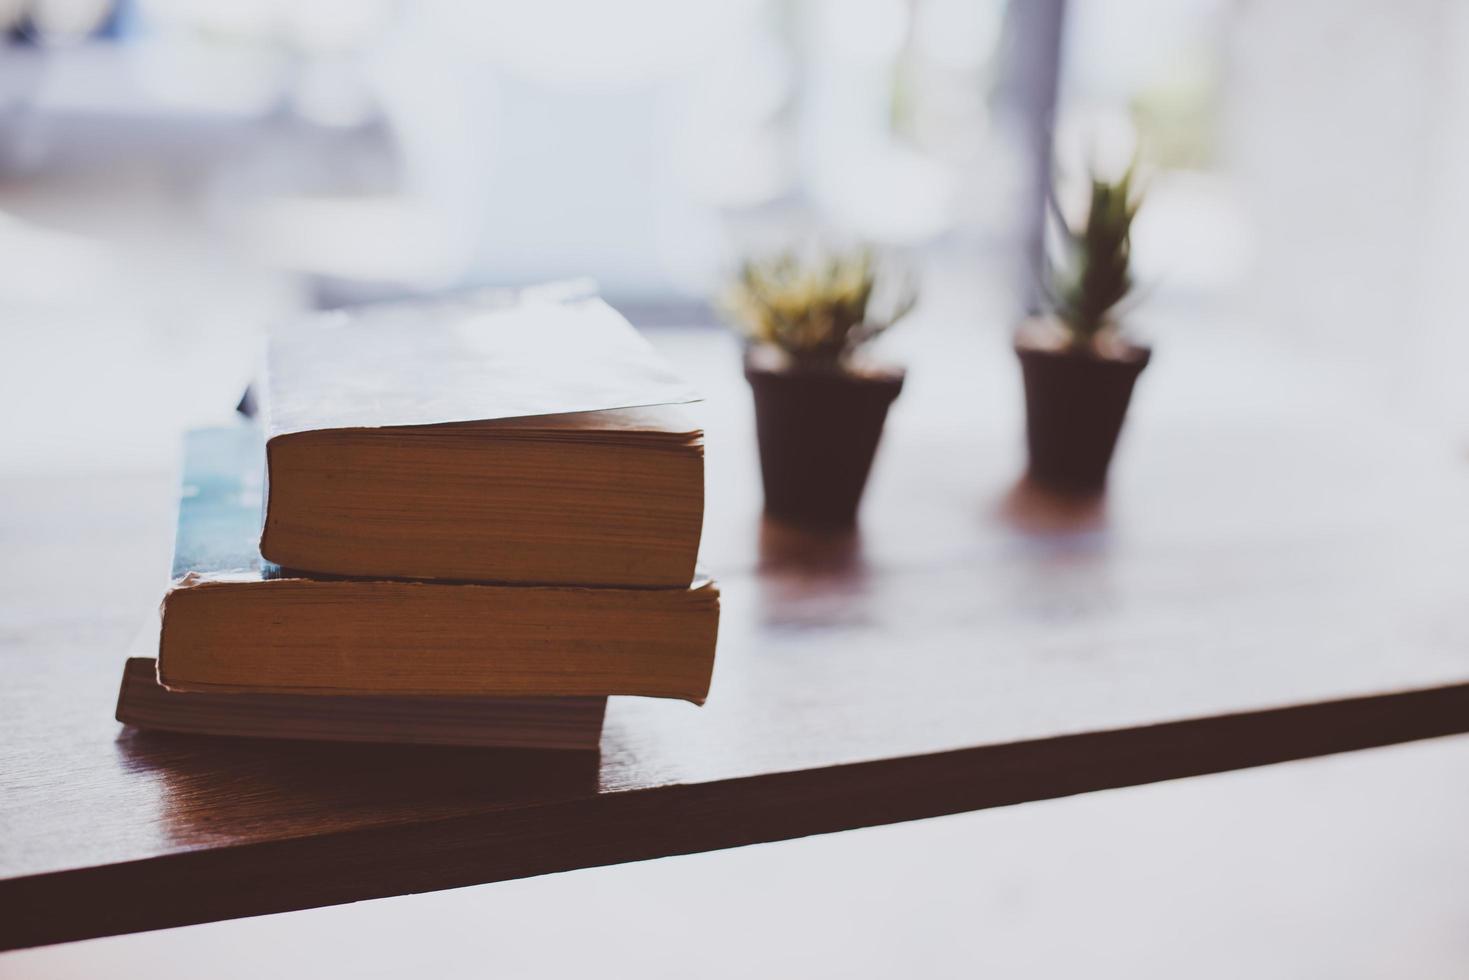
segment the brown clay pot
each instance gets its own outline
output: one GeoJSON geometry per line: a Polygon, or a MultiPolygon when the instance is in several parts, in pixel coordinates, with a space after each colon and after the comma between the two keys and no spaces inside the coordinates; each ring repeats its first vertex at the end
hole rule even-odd
{"type": "Polygon", "coordinates": [[[1127,357],[1110,358],[1075,352],[1016,346],[1022,369],[1026,402],[1029,475],[1035,482],[1059,490],[1080,493],[1097,493],[1105,487],[1110,462],[1124,421],[1136,379],[1149,362],[1151,352],[1145,348],[1133,348],[1127,357]]]}
{"type": "Polygon", "coordinates": [[[870,375],[759,366],[746,360],[745,374],[753,390],[766,511],[769,516],[794,524],[827,527],[849,527],[855,524],[857,511],[890,405],[900,392],[905,375],[900,370],[870,375]]]}

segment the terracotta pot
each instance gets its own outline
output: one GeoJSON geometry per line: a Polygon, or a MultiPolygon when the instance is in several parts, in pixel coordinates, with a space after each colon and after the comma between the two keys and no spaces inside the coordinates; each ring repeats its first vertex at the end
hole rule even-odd
{"type": "Polygon", "coordinates": [[[1082,353],[1016,346],[1024,378],[1030,477],[1037,483],[1060,490],[1092,494],[1103,490],[1117,439],[1123,424],[1136,379],[1149,362],[1151,352],[1145,348],[1134,348],[1127,357],[1108,358],[1082,353]]]}
{"type": "Polygon", "coordinates": [[[812,526],[847,527],[855,524],[857,511],[889,407],[902,388],[904,373],[855,374],[794,369],[772,369],[747,362],[744,372],[753,390],[766,513],[785,522],[812,526]]]}

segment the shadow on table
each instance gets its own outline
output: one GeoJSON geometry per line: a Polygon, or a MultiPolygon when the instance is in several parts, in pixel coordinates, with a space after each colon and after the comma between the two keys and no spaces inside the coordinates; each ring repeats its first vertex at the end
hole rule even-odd
{"type": "Polygon", "coordinates": [[[1107,529],[1106,499],[1102,494],[1076,495],[1052,490],[1036,483],[1029,476],[1023,476],[1001,497],[996,514],[1007,527],[1026,534],[1050,537],[1095,536],[1107,529]]]}
{"type": "Polygon", "coordinates": [[[1002,590],[1006,612],[1016,619],[1072,628],[1085,623],[1100,624],[1119,608],[1122,594],[1117,587],[1105,496],[1099,495],[1075,495],[1051,490],[1023,476],[1001,497],[994,511],[996,521],[1012,535],[1001,553],[1005,574],[992,576],[990,581],[1002,590]]]}
{"type": "Polygon", "coordinates": [[[762,517],[759,526],[759,563],[757,569],[760,623],[778,630],[869,626],[872,615],[869,603],[871,569],[865,555],[859,529],[812,529],[790,525],[769,517],[762,517]]]}
{"type": "Polygon", "coordinates": [[[862,575],[867,570],[862,548],[861,532],[858,528],[812,529],[791,525],[767,516],[762,516],[759,529],[759,572],[783,572],[830,578],[849,578],[862,575]]]}
{"type": "Polygon", "coordinates": [[[161,791],[161,813],[169,840],[181,845],[247,841],[257,836],[278,836],[288,831],[306,835],[410,819],[419,821],[481,810],[497,803],[525,803],[586,796],[597,792],[601,756],[594,752],[315,743],[148,732],[125,728],[115,743],[122,763],[129,771],[154,777],[161,791]]]}

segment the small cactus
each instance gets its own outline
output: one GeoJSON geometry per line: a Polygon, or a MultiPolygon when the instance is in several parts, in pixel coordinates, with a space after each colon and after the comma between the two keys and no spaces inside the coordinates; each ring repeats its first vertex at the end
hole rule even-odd
{"type": "Polygon", "coordinates": [[[904,283],[890,313],[877,317],[872,314],[871,303],[878,278],[878,264],[872,249],[864,247],[810,258],[789,251],[769,258],[746,261],[722,300],[724,309],[750,343],[772,347],[782,351],[796,368],[831,371],[849,370],[854,353],[912,310],[917,298],[911,282],[904,283]]]}
{"type": "Polygon", "coordinates": [[[1118,333],[1117,307],[1133,287],[1130,269],[1131,227],[1143,199],[1134,189],[1135,163],[1114,183],[1092,175],[1089,209],[1083,225],[1075,228],[1057,213],[1063,240],[1059,262],[1048,262],[1043,285],[1055,316],[1068,334],[1071,347],[1096,352],[1118,333]]]}

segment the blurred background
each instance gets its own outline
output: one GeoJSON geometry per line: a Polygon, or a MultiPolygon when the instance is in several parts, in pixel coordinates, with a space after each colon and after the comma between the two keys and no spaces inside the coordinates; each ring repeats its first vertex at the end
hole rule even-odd
{"type": "Polygon", "coordinates": [[[1469,252],[1469,8],[1436,0],[1300,0],[1287,5],[1235,0],[1058,0],[1010,5],[1000,0],[553,0],[532,4],[315,0],[5,0],[0,3],[0,314],[8,345],[0,366],[0,411],[27,424],[3,427],[0,467],[24,472],[113,457],[147,465],[170,456],[178,427],[207,420],[248,377],[264,325],[302,309],[587,274],[639,325],[712,323],[708,297],[740,255],[810,234],[874,240],[918,264],[926,280],[924,322],[901,352],[919,371],[946,329],[1002,347],[1031,291],[1026,259],[1037,227],[1037,177],[1053,169],[1068,180],[1142,150],[1152,176],[1136,242],[1144,333],[1216,329],[1223,336],[1257,334],[1351,376],[1374,400],[1423,424],[1469,429],[1460,375],[1469,347],[1457,316],[1457,262],[1469,252]]]}
{"type": "MultiPolygon", "coordinates": [[[[716,336],[710,297],[741,256],[814,235],[875,241],[915,267],[924,285],[918,312],[881,343],[912,372],[890,443],[923,438],[961,446],[966,423],[993,409],[1019,449],[1019,380],[1006,347],[1031,299],[1043,180],[1120,166],[1139,147],[1149,175],[1134,251],[1145,298],[1134,325],[1160,352],[1145,392],[1183,430],[1202,412],[1332,416],[1313,385],[1349,390],[1368,412],[1469,445],[1469,335],[1456,294],[1469,239],[1469,6],[1449,0],[634,0],[453,3],[421,0],[0,0],[0,476],[171,467],[181,429],[226,417],[253,372],[267,325],[305,310],[582,275],[677,359],[692,341],[729,344],[729,377],[695,377],[712,399],[745,399],[733,340],[716,336]],[[968,416],[939,432],[930,410],[939,400],[968,416]]],[[[1063,976],[1459,976],[1468,958],[1463,838],[1465,746],[1444,742],[751,849],[582,872],[583,888],[563,894],[555,877],[299,914],[237,922],[39,951],[0,962],[18,977],[156,973],[162,957],[234,977],[278,972],[284,941],[301,968],[403,976],[430,960],[441,975],[480,975],[482,966],[586,972],[598,957],[653,973],[719,975],[972,975],[982,964],[1014,976],[1044,953],[1063,976]],[[450,951],[468,936],[481,960],[457,962],[450,951]]],[[[754,485],[757,470],[710,438],[711,507],[728,477],[754,485]]],[[[871,507],[887,503],[880,457],[871,507]]]]}

